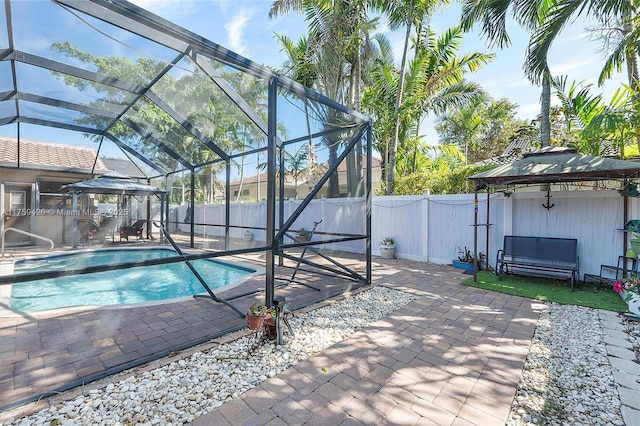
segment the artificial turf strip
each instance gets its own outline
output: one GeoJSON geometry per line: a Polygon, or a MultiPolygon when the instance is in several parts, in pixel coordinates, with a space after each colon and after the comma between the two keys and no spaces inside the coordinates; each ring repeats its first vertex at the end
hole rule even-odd
{"type": "Polygon", "coordinates": [[[512,275],[503,275],[502,280],[494,273],[485,271],[479,271],[477,276],[478,282],[474,284],[472,276],[461,283],[465,285],[503,293],[562,304],[582,306],[618,312],[627,312],[627,306],[620,296],[611,289],[603,288],[598,290],[597,285],[590,283],[579,283],[572,294],[569,282],[560,280],[512,275]]]}

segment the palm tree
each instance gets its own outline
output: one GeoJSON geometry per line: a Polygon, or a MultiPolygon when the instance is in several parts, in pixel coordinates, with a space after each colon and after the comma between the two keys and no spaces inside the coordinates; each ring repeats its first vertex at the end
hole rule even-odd
{"type": "MultiPolygon", "coordinates": [[[[305,77],[305,81],[297,80],[338,102],[359,110],[362,75],[362,58],[368,54],[368,49],[361,49],[363,34],[374,25],[374,21],[369,21],[366,15],[366,1],[342,1],[332,2],[324,0],[279,0],[274,2],[270,11],[270,16],[297,11],[305,14],[309,27],[308,42],[303,46],[300,41],[296,46],[285,38],[280,36],[280,40],[289,55],[289,68],[294,77],[305,77]],[[301,66],[307,70],[312,70],[312,79],[307,75],[297,72],[301,66]],[[307,54],[300,51],[303,47],[307,54]]],[[[347,158],[347,182],[350,194],[355,194],[361,174],[360,157],[356,152],[350,152],[347,158]]],[[[341,142],[339,135],[327,135],[323,142],[328,147],[330,165],[336,163],[341,142]]],[[[323,109],[314,111],[315,117],[323,122],[327,129],[342,119],[336,111],[323,109]]],[[[329,196],[339,196],[338,174],[333,174],[329,180],[329,196]]]]}
{"type": "Polygon", "coordinates": [[[589,155],[599,156],[603,154],[602,150],[601,141],[606,140],[614,143],[624,159],[624,145],[634,135],[638,120],[633,113],[635,109],[630,103],[634,102],[634,94],[629,87],[624,87],[616,91],[608,105],[603,102],[601,93],[593,96],[590,92],[592,85],[579,85],[573,82],[567,89],[566,85],[567,81],[566,77],[553,79],[553,85],[562,104],[568,127],[572,127],[578,134],[580,151],[589,155]]]}
{"type": "Polygon", "coordinates": [[[525,65],[528,70],[535,74],[540,74],[546,65],[546,54],[560,32],[570,21],[582,15],[592,16],[600,20],[609,29],[619,33],[618,44],[611,55],[606,61],[600,81],[610,76],[610,72],[615,68],[620,70],[623,63],[627,60],[631,62],[628,69],[629,85],[633,88],[638,79],[637,55],[633,49],[637,47],[640,34],[638,24],[638,6],[635,0],[618,0],[614,1],[606,0],[593,1],[589,0],[554,0],[541,9],[542,19],[533,33],[525,65]]]}
{"type": "MultiPolygon", "coordinates": [[[[396,159],[400,135],[401,122],[400,113],[403,102],[406,69],[408,60],[409,45],[414,27],[417,28],[416,34],[421,34],[424,21],[432,14],[436,7],[450,4],[447,0],[379,0],[374,2],[379,9],[389,17],[390,28],[395,29],[404,27],[405,31],[403,50],[400,65],[399,76],[394,107],[395,117],[393,125],[393,131],[389,145],[389,154],[386,169],[386,195],[392,195],[396,174],[396,159]]],[[[418,38],[416,46],[421,44],[418,38]]]]}
{"type": "Polygon", "coordinates": [[[287,152],[284,153],[285,173],[293,177],[295,190],[295,199],[298,199],[298,183],[301,177],[307,173],[309,165],[310,155],[308,149],[309,145],[301,145],[294,154],[287,152]]]}
{"type": "MultiPolygon", "coordinates": [[[[640,76],[638,68],[638,49],[640,45],[640,25],[637,2],[632,0],[605,1],[569,0],[555,0],[548,9],[543,10],[544,17],[532,37],[525,65],[533,73],[537,73],[546,66],[543,59],[557,36],[565,25],[571,20],[583,14],[597,18],[602,24],[601,32],[605,33],[604,39],[607,45],[614,41],[610,56],[606,59],[599,78],[599,85],[603,84],[605,80],[611,77],[614,71],[621,71],[624,63],[626,67],[628,84],[632,91],[637,93],[639,88],[640,76]]],[[[636,140],[640,150],[640,132],[637,132],[636,140]]],[[[629,105],[634,108],[638,106],[638,102],[633,102],[629,105]]],[[[640,115],[640,110],[636,109],[634,115],[640,115]]]]}
{"type": "MultiPolygon", "coordinates": [[[[550,3],[546,0],[495,0],[489,1],[463,0],[461,24],[465,30],[470,30],[477,22],[481,20],[481,33],[487,40],[491,47],[503,48],[510,45],[510,39],[506,30],[508,11],[512,8],[512,15],[516,22],[526,30],[533,32],[541,26],[550,3]]],[[[542,85],[541,102],[541,146],[550,146],[550,126],[549,119],[551,88],[551,75],[547,65],[547,49],[538,51],[538,58],[539,62],[537,68],[527,61],[525,65],[525,74],[533,83],[542,85]]],[[[529,51],[536,42],[533,35],[529,43],[529,51]]]]}
{"type": "MultiPolygon", "coordinates": [[[[427,28],[422,29],[421,46],[417,51],[417,56],[409,62],[408,70],[405,76],[406,85],[401,108],[396,115],[395,106],[399,87],[400,73],[393,64],[383,63],[372,73],[373,85],[366,89],[363,101],[368,113],[374,118],[374,133],[377,149],[382,153],[385,164],[390,164],[391,160],[392,141],[396,131],[396,123],[401,123],[398,132],[398,150],[401,154],[407,142],[413,139],[409,136],[425,112],[443,113],[448,107],[465,105],[481,93],[477,85],[464,81],[464,74],[468,71],[472,71],[491,60],[494,56],[480,53],[473,53],[457,57],[463,33],[460,28],[455,27],[450,29],[439,37],[427,28]]],[[[393,167],[385,167],[384,171],[389,171],[393,167]]]]}
{"type": "Polygon", "coordinates": [[[489,98],[487,94],[483,93],[470,102],[468,106],[459,109],[453,114],[444,114],[439,116],[436,121],[436,127],[443,130],[448,129],[457,129],[452,133],[456,138],[455,143],[464,148],[465,165],[468,165],[469,155],[469,149],[472,149],[479,144],[484,127],[489,122],[483,118],[483,114],[487,111],[485,105],[489,102],[489,98]]]}

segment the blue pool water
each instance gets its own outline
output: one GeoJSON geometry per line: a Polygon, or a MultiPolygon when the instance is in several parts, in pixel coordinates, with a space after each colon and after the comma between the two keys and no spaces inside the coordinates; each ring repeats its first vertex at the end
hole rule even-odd
{"type": "MultiPolygon", "coordinates": [[[[10,308],[19,311],[39,311],[73,306],[118,305],[167,300],[207,292],[184,262],[160,265],[139,267],[103,272],[32,281],[12,285],[10,300],[10,308]]],[[[123,263],[178,256],[175,251],[166,249],[120,249],[118,250],[100,250],[59,255],[49,257],[19,261],[15,265],[15,274],[33,273],[55,270],[75,270],[90,266],[123,263]]],[[[213,291],[256,271],[209,259],[203,259],[190,262],[213,291]]]]}

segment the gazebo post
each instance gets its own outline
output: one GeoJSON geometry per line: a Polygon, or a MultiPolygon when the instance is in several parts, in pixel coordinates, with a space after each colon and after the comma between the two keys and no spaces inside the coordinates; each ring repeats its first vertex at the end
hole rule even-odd
{"type": "MultiPolygon", "coordinates": [[[[624,230],[628,220],[628,197],[626,193],[627,192],[624,192],[623,197],[623,222],[622,226],[624,230]]],[[[627,245],[627,233],[623,231],[623,247],[622,252],[626,257],[627,245]]],[[[624,181],[624,188],[628,184],[629,180],[628,179],[624,181]]]]}
{"type": "Polygon", "coordinates": [[[485,253],[485,259],[486,257],[485,263],[488,270],[489,262],[488,264],[489,258],[489,241],[490,219],[489,221],[490,215],[490,192],[488,187],[487,190],[487,195],[486,218],[486,230],[485,253]]]}
{"type": "Polygon", "coordinates": [[[478,185],[475,185],[474,192],[474,252],[473,268],[474,274],[474,284],[477,284],[477,276],[478,266],[477,255],[478,237],[477,233],[478,225],[478,185]]]}
{"type": "Polygon", "coordinates": [[[72,197],[72,248],[75,249],[78,247],[78,192],[73,190],[72,197]]]}
{"type": "MultiPolygon", "coordinates": [[[[146,218],[147,222],[146,229],[147,239],[151,239],[151,201],[150,196],[146,196],[146,218]]],[[[148,181],[147,184],[149,183],[148,181]]]]}

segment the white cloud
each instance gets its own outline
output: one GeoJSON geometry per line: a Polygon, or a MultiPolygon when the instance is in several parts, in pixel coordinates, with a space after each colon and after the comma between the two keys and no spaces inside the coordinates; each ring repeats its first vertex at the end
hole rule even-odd
{"type": "Polygon", "coordinates": [[[247,55],[247,48],[244,42],[245,29],[253,14],[249,9],[240,9],[235,15],[232,20],[224,25],[227,35],[227,46],[233,51],[242,55],[247,55]]]}
{"type": "Polygon", "coordinates": [[[228,12],[229,8],[230,2],[226,0],[219,0],[218,3],[222,13],[226,14],[228,12]]]}
{"type": "Polygon", "coordinates": [[[592,56],[592,59],[582,60],[576,60],[557,65],[551,65],[550,68],[552,75],[563,75],[570,74],[575,71],[581,72],[585,70],[589,70],[590,71],[597,66],[598,61],[592,56]]]}
{"type": "Polygon", "coordinates": [[[517,108],[518,114],[518,118],[523,119],[529,120],[537,117],[540,113],[540,103],[531,103],[529,104],[520,106],[517,108]]]}
{"type": "Polygon", "coordinates": [[[526,78],[521,78],[507,83],[506,86],[510,88],[519,88],[526,87],[528,88],[532,86],[532,83],[526,78]]]}

